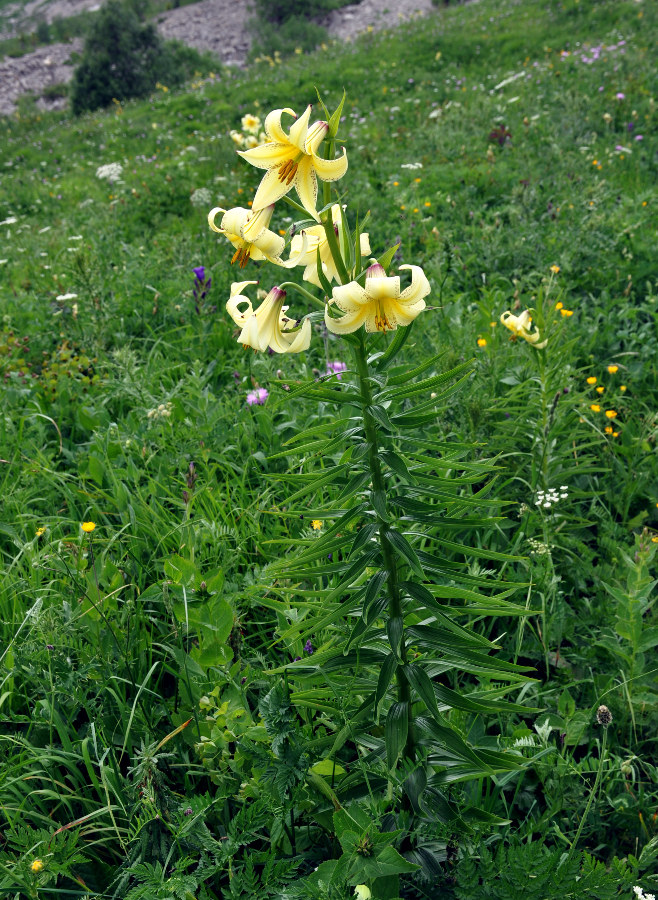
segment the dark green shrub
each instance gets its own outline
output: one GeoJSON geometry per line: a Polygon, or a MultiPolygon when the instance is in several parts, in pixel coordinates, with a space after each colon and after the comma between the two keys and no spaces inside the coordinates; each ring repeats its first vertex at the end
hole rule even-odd
{"type": "Polygon", "coordinates": [[[160,79],[169,86],[180,84],[183,79],[182,69],[170,47],[161,38],[153,25],[141,23],[134,9],[116,0],[109,0],[100,11],[89,31],[80,63],[75,71],[71,88],[72,111],[75,115],[109,105],[114,98],[119,101],[147,96],[160,79]]]}
{"type": "Polygon", "coordinates": [[[304,52],[311,52],[329,38],[326,28],[314,22],[301,18],[294,17],[287,20],[274,29],[271,23],[264,20],[252,20],[251,27],[253,38],[251,56],[255,58],[265,55],[272,56],[276,50],[283,57],[293,54],[298,47],[304,52]]]}

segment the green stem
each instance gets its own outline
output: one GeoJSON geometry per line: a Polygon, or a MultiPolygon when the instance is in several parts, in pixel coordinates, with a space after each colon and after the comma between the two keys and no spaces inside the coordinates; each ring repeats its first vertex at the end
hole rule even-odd
{"type": "MultiPolygon", "coordinates": [[[[372,490],[385,497],[386,488],[379,456],[379,445],[377,433],[377,425],[368,408],[372,405],[372,395],[365,343],[363,331],[359,331],[359,343],[354,349],[356,367],[359,379],[365,435],[368,446],[368,459],[372,480],[372,490]]],[[[386,533],[389,529],[389,523],[377,513],[380,543],[385,569],[388,575],[386,586],[389,598],[389,617],[403,619],[402,598],[399,585],[397,562],[390,544],[386,539],[386,533]]],[[[413,723],[411,687],[405,673],[405,666],[407,662],[407,653],[403,627],[399,654],[402,665],[398,666],[396,674],[399,701],[407,704],[408,716],[407,740],[404,751],[404,757],[415,760],[415,739],[413,723]]]]}
{"type": "Polygon", "coordinates": [[[591,807],[599,788],[605,762],[606,752],[608,726],[604,726],[603,736],[599,764],[594,784],[581,820],[575,837],[572,842],[566,862],[567,865],[576,848],[591,807]]]}

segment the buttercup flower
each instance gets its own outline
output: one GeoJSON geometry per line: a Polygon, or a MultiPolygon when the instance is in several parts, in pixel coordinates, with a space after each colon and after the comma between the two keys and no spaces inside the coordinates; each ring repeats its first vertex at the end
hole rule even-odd
{"type": "Polygon", "coordinates": [[[426,306],[424,298],[432,290],[421,267],[413,265],[403,265],[399,269],[410,269],[412,277],[411,284],[401,292],[399,276],[388,277],[383,267],[376,263],[367,270],[364,288],[355,281],[333,288],[332,297],[325,309],[325,322],[329,331],[338,334],[353,333],[363,324],[368,332],[396,330],[399,325],[408,326],[426,306]],[[329,311],[333,303],[345,314],[339,318],[332,318],[329,311]]]}
{"type": "Polygon", "coordinates": [[[596,376],[591,376],[586,379],[588,385],[592,385],[596,384],[597,380],[596,376]]]}
{"type": "Polygon", "coordinates": [[[238,262],[241,269],[246,266],[250,258],[257,261],[265,259],[277,265],[289,267],[297,263],[297,257],[285,262],[280,258],[285,246],[284,239],[268,229],[274,208],[274,203],[256,212],[240,207],[233,208],[227,211],[219,207],[212,209],[208,215],[209,226],[214,232],[224,235],[236,249],[231,263],[238,262]],[[220,227],[215,226],[215,218],[219,212],[224,213],[220,227]]]}
{"type": "Polygon", "coordinates": [[[30,868],[32,872],[37,873],[43,870],[44,864],[42,860],[37,858],[31,863],[30,868]]]}
{"type": "Polygon", "coordinates": [[[610,374],[616,374],[618,370],[619,367],[616,365],[610,365],[606,368],[610,374]]]}
{"type": "Polygon", "coordinates": [[[606,410],[605,414],[607,418],[612,419],[617,417],[617,412],[612,409],[608,409],[610,410],[606,410]]]}
{"type": "Polygon", "coordinates": [[[551,273],[556,274],[558,274],[560,271],[560,267],[556,265],[552,265],[550,268],[551,273]]]}
{"type": "Polygon", "coordinates": [[[288,108],[271,111],[265,121],[265,132],[270,141],[255,148],[237,152],[254,166],[268,170],[257,191],[252,204],[252,210],[258,211],[274,203],[295,187],[302,205],[316,221],[320,221],[315,208],[317,197],[317,178],[326,181],[333,181],[342,177],[347,169],[347,155],[343,147],[343,157],[333,160],[324,160],[316,154],[330,126],[324,121],[315,122],[309,129],[309,120],[312,109],[310,105],[291,127],[288,135],[282,128],[281,117],[284,112],[296,117],[294,111],[288,108]]]}
{"type": "Polygon", "coordinates": [[[476,344],[477,342],[477,346],[482,348],[486,346],[488,341],[484,338],[478,338],[476,344]]]}
{"type": "Polygon", "coordinates": [[[96,526],[94,522],[90,521],[81,523],[81,527],[84,533],[90,533],[94,531],[96,526]]]}
{"type": "Polygon", "coordinates": [[[247,281],[232,284],[231,295],[226,307],[227,311],[235,323],[242,329],[237,341],[256,350],[264,351],[269,347],[275,353],[300,352],[309,348],[311,333],[310,319],[306,318],[300,328],[295,328],[296,321],[285,316],[288,307],[283,305],[287,293],[278,287],[273,287],[257,310],[254,311],[250,300],[240,292],[247,286],[258,282],[247,281]],[[247,310],[243,313],[239,307],[243,304],[247,304],[247,310]]]}
{"type": "MultiPolygon", "coordinates": [[[[323,225],[317,225],[306,229],[302,235],[294,235],[291,244],[291,257],[296,256],[296,265],[306,265],[303,275],[303,279],[319,287],[321,286],[317,271],[317,254],[319,249],[323,272],[330,282],[334,280],[339,281],[338,272],[329,245],[323,225]],[[303,251],[304,235],[307,242],[305,251],[303,251]]],[[[362,233],[360,237],[361,256],[368,256],[371,252],[368,233],[362,233]]],[[[333,204],[332,209],[332,219],[336,234],[341,223],[341,212],[339,204],[333,204]]]]}
{"type": "Polygon", "coordinates": [[[322,521],[317,519],[315,519],[311,521],[311,528],[314,530],[321,530],[323,525],[322,521]]]}
{"type": "Polygon", "coordinates": [[[539,333],[537,330],[531,331],[532,322],[532,318],[529,310],[526,310],[518,316],[513,315],[509,310],[501,314],[500,319],[501,323],[512,332],[514,338],[521,337],[538,349],[544,348],[547,344],[547,339],[539,344],[539,333]]]}
{"type": "Polygon", "coordinates": [[[593,412],[600,412],[601,408],[599,404],[592,404],[591,403],[590,408],[593,412]]]}

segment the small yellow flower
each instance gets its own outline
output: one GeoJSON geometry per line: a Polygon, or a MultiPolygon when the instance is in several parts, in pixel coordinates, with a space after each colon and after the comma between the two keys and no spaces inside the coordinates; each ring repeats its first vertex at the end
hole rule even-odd
{"type": "Polygon", "coordinates": [[[561,310],[564,308],[564,304],[560,301],[558,301],[555,306],[556,311],[557,310],[561,310]]]}
{"type": "Polygon", "coordinates": [[[484,338],[478,338],[477,341],[477,346],[480,347],[485,347],[487,344],[487,340],[484,338]]]}
{"type": "Polygon", "coordinates": [[[94,531],[96,526],[93,521],[82,522],[81,525],[82,530],[86,533],[90,533],[94,531]]]}
{"type": "Polygon", "coordinates": [[[511,340],[515,340],[520,337],[532,344],[538,349],[544,348],[547,343],[547,339],[538,344],[540,334],[537,330],[531,331],[532,323],[532,317],[529,310],[526,310],[518,316],[513,315],[509,310],[503,313],[499,318],[500,322],[511,331],[513,335],[511,340]]]}
{"type": "Polygon", "coordinates": [[[323,526],[322,520],[318,520],[316,519],[311,521],[311,528],[315,530],[321,530],[323,526]]]}
{"type": "Polygon", "coordinates": [[[31,863],[30,868],[32,872],[37,873],[41,871],[44,867],[44,863],[41,859],[37,858],[31,863]]]}
{"type": "Polygon", "coordinates": [[[563,308],[559,311],[563,317],[569,317],[573,315],[573,311],[568,309],[563,308]]]}
{"type": "Polygon", "coordinates": [[[426,201],[424,204],[425,207],[429,207],[431,206],[431,202],[430,201],[426,201]]]}
{"type": "Polygon", "coordinates": [[[399,186],[399,182],[398,181],[394,181],[392,185],[396,187],[399,186]]]}
{"type": "Polygon", "coordinates": [[[599,160],[595,159],[593,160],[592,161],[592,165],[596,166],[598,165],[598,161],[599,160]]]}
{"type": "Polygon", "coordinates": [[[620,385],[620,390],[621,392],[625,392],[627,390],[627,386],[625,385],[620,385]]]}
{"type": "Polygon", "coordinates": [[[587,378],[587,384],[592,385],[596,384],[597,380],[596,376],[591,376],[587,378]]]}
{"type": "Polygon", "coordinates": [[[604,392],[604,388],[603,386],[600,386],[596,387],[596,392],[600,394],[601,394],[604,392]]]}
{"type": "Polygon", "coordinates": [[[604,430],[606,434],[613,434],[614,428],[613,430],[612,426],[606,426],[604,430]]]}
{"type": "Polygon", "coordinates": [[[420,183],[422,179],[419,177],[418,177],[414,179],[415,183],[420,183]]]}
{"type": "Polygon", "coordinates": [[[45,532],[46,531],[46,527],[44,526],[40,526],[36,531],[35,536],[38,538],[42,536],[45,532]]]}
{"type": "Polygon", "coordinates": [[[491,328],[495,328],[497,324],[495,321],[491,321],[489,324],[489,325],[491,328]]]}
{"type": "Polygon", "coordinates": [[[613,431],[613,437],[617,437],[619,436],[619,432],[617,431],[613,431]]]}
{"type": "Polygon", "coordinates": [[[591,410],[595,412],[599,412],[602,410],[601,409],[600,405],[596,404],[591,404],[590,407],[591,410]]]}
{"type": "Polygon", "coordinates": [[[606,368],[610,374],[615,374],[618,370],[619,367],[616,365],[610,365],[606,368]]]}
{"type": "Polygon", "coordinates": [[[652,542],[654,543],[658,543],[658,536],[653,536],[651,539],[652,542]]]}
{"type": "Polygon", "coordinates": [[[558,274],[560,271],[560,267],[556,265],[552,265],[550,268],[550,271],[554,274],[558,274]]]}
{"type": "Polygon", "coordinates": [[[617,411],[611,409],[610,410],[606,410],[605,413],[606,417],[610,419],[614,419],[617,415],[617,411]]]}

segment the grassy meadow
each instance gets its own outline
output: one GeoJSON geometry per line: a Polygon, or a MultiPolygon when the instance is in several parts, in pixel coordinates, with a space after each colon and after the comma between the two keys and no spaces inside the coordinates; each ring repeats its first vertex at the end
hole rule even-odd
{"type": "MultiPolygon", "coordinates": [[[[243,72],[219,69],[176,92],[162,84],[151,98],[75,119],[29,106],[0,124],[0,480],[0,897],[237,900],[455,900],[649,897],[658,888],[658,621],[655,608],[658,543],[658,219],[657,6],[648,0],[483,0],[306,55],[262,60],[243,72]],[[338,338],[304,294],[289,290],[290,316],[311,315],[312,339],[306,352],[276,355],[244,349],[225,309],[233,281],[259,280],[258,289],[301,279],[301,271],[258,262],[230,266],[233,249],[207,226],[210,207],[247,207],[264,173],[239,159],[231,136],[248,112],[262,119],[274,108],[337,107],[346,93],[339,134],[350,168],[332,187],[369,236],[372,253],[392,275],[404,263],[422,267],[432,288],[425,311],[408,328],[367,337],[338,338]],[[528,309],[546,347],[515,339],[500,317],[528,309]],[[406,595],[402,608],[384,605],[396,570],[406,595]]],[[[306,214],[281,199],[269,227],[287,238],[306,214]]]]}

